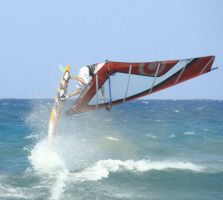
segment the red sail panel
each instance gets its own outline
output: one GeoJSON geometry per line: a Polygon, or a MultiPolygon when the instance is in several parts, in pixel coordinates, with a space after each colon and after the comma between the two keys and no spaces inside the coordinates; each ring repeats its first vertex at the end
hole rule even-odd
{"type": "Polygon", "coordinates": [[[131,74],[146,76],[154,77],[157,69],[159,65],[159,70],[157,74],[158,77],[161,76],[166,73],[174,66],[175,66],[178,61],[179,60],[172,60],[170,61],[152,62],[133,63],[118,62],[114,62],[110,61],[109,64],[110,70],[111,68],[111,73],[118,72],[125,73],[129,73],[129,68],[131,64],[132,67],[131,74]]]}

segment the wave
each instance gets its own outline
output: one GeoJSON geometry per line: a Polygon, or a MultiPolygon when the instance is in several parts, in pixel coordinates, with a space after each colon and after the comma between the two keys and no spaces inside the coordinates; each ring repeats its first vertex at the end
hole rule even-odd
{"type": "Polygon", "coordinates": [[[36,145],[31,152],[29,159],[34,170],[39,174],[44,175],[44,174],[55,178],[55,180],[52,189],[52,196],[55,196],[51,199],[57,199],[63,191],[66,183],[70,177],[75,181],[96,181],[108,177],[110,173],[120,172],[125,171],[140,172],[144,172],[154,170],[167,170],[171,169],[182,170],[189,170],[199,172],[203,170],[203,167],[194,164],[189,162],[169,161],[153,161],[144,159],[135,161],[136,160],[125,160],[127,161],[109,159],[105,160],[100,160],[91,165],[89,165],[82,170],[71,174],[71,169],[67,163],[66,157],[61,157],[54,148],[54,144],[49,143],[47,140],[43,140],[36,145]]]}
{"type": "Polygon", "coordinates": [[[195,133],[191,131],[187,131],[189,132],[185,132],[184,135],[194,135],[195,133]]]}
{"type": "MultiPolygon", "coordinates": [[[[89,181],[97,181],[108,178],[113,173],[120,173],[128,171],[132,173],[136,173],[140,172],[143,173],[151,171],[160,171],[177,170],[190,171],[198,173],[205,172],[212,172],[212,169],[209,170],[208,168],[189,162],[175,161],[163,160],[165,161],[153,161],[144,159],[140,160],[131,160],[102,159],[88,163],[88,164],[77,169],[74,169],[73,167],[76,162],[81,162],[80,158],[75,156],[71,151],[69,147],[63,154],[62,151],[65,147],[61,138],[55,138],[55,141],[49,142],[45,139],[37,143],[32,150],[29,158],[33,168],[41,177],[41,181],[37,185],[42,187],[46,185],[50,192],[50,200],[56,200],[60,199],[66,188],[71,184],[89,181]],[[70,154],[73,154],[72,158],[69,158],[70,154]],[[73,165],[69,164],[70,160],[73,164],[73,165]]],[[[80,143],[79,140],[76,144],[80,143]]],[[[19,194],[23,196],[23,193],[19,194]]]]}
{"type": "Polygon", "coordinates": [[[150,138],[157,139],[158,137],[151,134],[146,134],[145,136],[150,138]]]}
{"type": "Polygon", "coordinates": [[[26,135],[25,139],[33,139],[34,138],[36,139],[40,136],[36,134],[32,134],[27,136],[26,135]]]}
{"type": "Polygon", "coordinates": [[[167,170],[171,169],[182,170],[188,170],[198,172],[204,171],[202,170],[205,168],[201,167],[189,162],[160,161],[140,160],[136,161],[132,160],[126,160],[126,161],[107,159],[109,160],[100,160],[90,167],[88,167],[82,171],[77,173],[73,173],[72,178],[76,181],[95,181],[100,180],[103,178],[108,178],[108,177],[110,173],[126,171],[139,172],[145,172],[153,170],[167,170]]]}
{"type": "Polygon", "coordinates": [[[107,140],[115,141],[119,141],[119,139],[114,137],[108,136],[104,138],[108,139],[107,140]]]}

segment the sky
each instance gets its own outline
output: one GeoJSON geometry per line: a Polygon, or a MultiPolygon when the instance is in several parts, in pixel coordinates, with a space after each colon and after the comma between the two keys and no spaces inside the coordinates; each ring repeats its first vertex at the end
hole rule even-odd
{"type": "Polygon", "coordinates": [[[148,99],[216,99],[223,100],[223,11],[223,1],[218,0],[120,0],[48,0],[1,0],[0,6],[0,98],[54,98],[61,75],[58,65],[71,63],[72,71],[75,75],[81,66],[94,63],[103,62],[107,60],[132,62],[166,60],[188,58],[199,56],[216,55],[214,66],[219,66],[219,69],[194,79],[157,93],[150,95],[148,99]]]}

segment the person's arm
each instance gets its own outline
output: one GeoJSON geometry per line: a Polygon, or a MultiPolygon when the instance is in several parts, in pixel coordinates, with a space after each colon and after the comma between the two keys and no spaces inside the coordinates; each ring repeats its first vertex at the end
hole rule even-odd
{"type": "Polygon", "coordinates": [[[77,95],[81,93],[83,91],[79,88],[77,88],[74,92],[67,94],[67,98],[70,98],[77,95]]]}
{"type": "Polygon", "coordinates": [[[86,83],[84,79],[80,77],[76,76],[71,76],[72,79],[79,81],[83,84],[86,85],[86,83]]]}

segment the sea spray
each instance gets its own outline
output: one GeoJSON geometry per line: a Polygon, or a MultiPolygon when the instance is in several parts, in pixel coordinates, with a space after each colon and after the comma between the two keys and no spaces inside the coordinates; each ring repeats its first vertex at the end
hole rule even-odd
{"type": "Polygon", "coordinates": [[[57,153],[55,150],[55,145],[53,139],[49,142],[46,138],[38,143],[34,147],[29,158],[33,168],[37,174],[44,177],[49,182],[51,195],[50,199],[54,200],[58,200],[63,192],[64,188],[65,188],[68,175],[68,169],[67,169],[63,160],[57,153]]]}
{"type": "Polygon", "coordinates": [[[64,168],[65,166],[64,162],[63,161],[58,155],[54,149],[53,143],[49,143],[49,142],[46,138],[38,143],[34,147],[29,158],[34,170],[41,173],[50,173],[55,170],[59,170],[64,168]]]}

